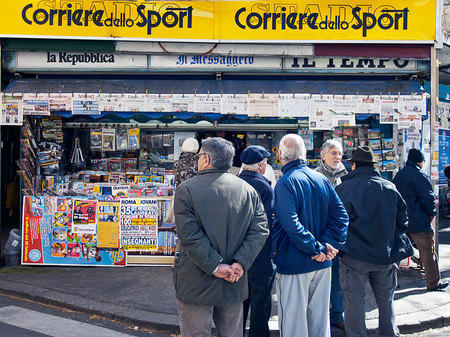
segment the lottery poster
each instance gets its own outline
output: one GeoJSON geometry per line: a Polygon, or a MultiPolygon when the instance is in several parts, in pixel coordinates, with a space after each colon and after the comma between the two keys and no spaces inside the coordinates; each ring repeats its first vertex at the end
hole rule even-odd
{"type": "Polygon", "coordinates": [[[126,254],[123,250],[115,249],[108,250],[99,248],[97,244],[97,233],[75,233],[76,223],[90,223],[90,219],[84,220],[84,214],[88,213],[86,207],[97,207],[97,200],[72,199],[72,197],[47,197],[25,196],[23,202],[22,247],[22,264],[27,265],[71,265],[82,266],[86,265],[93,266],[126,266],[126,254]],[[76,207],[81,205],[81,216],[73,216],[76,211],[76,207]]]}
{"type": "Polygon", "coordinates": [[[127,198],[120,201],[120,247],[125,250],[130,251],[157,251],[158,245],[158,203],[156,198],[140,199],[127,198]]]}

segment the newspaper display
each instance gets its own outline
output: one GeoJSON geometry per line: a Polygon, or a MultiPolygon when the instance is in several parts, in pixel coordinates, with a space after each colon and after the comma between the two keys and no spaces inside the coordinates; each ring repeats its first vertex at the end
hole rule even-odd
{"type": "Polygon", "coordinates": [[[331,130],[333,127],[333,116],[330,108],[332,105],[332,99],[324,96],[322,97],[314,96],[310,99],[309,110],[309,128],[313,130],[331,130]]]}
{"type": "Polygon", "coordinates": [[[72,115],[100,115],[101,111],[99,108],[99,103],[98,94],[74,93],[72,100],[72,115]]]}
{"type": "Polygon", "coordinates": [[[26,94],[26,92],[23,96],[23,115],[44,116],[50,116],[49,101],[49,94],[26,94]]]}
{"type": "Polygon", "coordinates": [[[412,96],[407,96],[401,95],[398,99],[398,112],[401,114],[415,114],[426,115],[426,98],[424,95],[416,96],[410,95],[412,96]]]}
{"type": "Polygon", "coordinates": [[[172,112],[172,104],[171,95],[163,94],[149,94],[147,95],[146,96],[146,100],[145,111],[152,112],[172,112]]]}
{"type": "Polygon", "coordinates": [[[248,116],[271,117],[279,117],[278,98],[279,94],[248,94],[248,116]]]}
{"type": "Polygon", "coordinates": [[[1,125],[14,125],[19,126],[23,124],[23,110],[22,95],[16,94],[8,94],[6,93],[2,95],[2,112],[1,125]]]}
{"type": "Polygon", "coordinates": [[[98,98],[98,103],[100,112],[101,111],[109,112],[118,111],[123,111],[123,102],[122,95],[118,94],[100,94],[98,98]]]}
{"type": "Polygon", "coordinates": [[[72,94],[66,93],[50,93],[49,96],[49,107],[51,112],[66,111],[71,111],[72,107],[72,94]]]}
{"type": "Polygon", "coordinates": [[[279,94],[279,100],[278,104],[279,108],[279,117],[309,117],[309,101],[310,95],[304,94],[279,94]]]}
{"type": "Polygon", "coordinates": [[[370,96],[369,95],[365,96],[357,97],[357,113],[364,114],[379,114],[380,112],[380,96],[370,96]]]}
{"type": "Polygon", "coordinates": [[[174,94],[171,101],[172,107],[171,112],[194,112],[194,95],[174,94]]]}
{"type": "Polygon", "coordinates": [[[246,95],[240,95],[224,94],[222,98],[221,114],[226,114],[245,115],[247,114],[248,106],[248,96],[246,95]]]}
{"type": "Polygon", "coordinates": [[[394,124],[398,123],[398,113],[397,108],[398,104],[397,99],[386,97],[387,98],[382,98],[380,101],[380,124],[394,124]]]}
{"type": "Polygon", "coordinates": [[[144,94],[124,94],[122,97],[122,110],[126,112],[141,112],[145,111],[146,103],[146,95],[144,94]]]}
{"type": "Polygon", "coordinates": [[[215,94],[197,94],[194,98],[194,111],[197,113],[221,113],[221,95],[215,94]]]}
{"type": "Polygon", "coordinates": [[[418,130],[422,130],[422,117],[421,115],[413,113],[409,114],[404,113],[399,115],[398,123],[398,127],[399,129],[418,130]]]}

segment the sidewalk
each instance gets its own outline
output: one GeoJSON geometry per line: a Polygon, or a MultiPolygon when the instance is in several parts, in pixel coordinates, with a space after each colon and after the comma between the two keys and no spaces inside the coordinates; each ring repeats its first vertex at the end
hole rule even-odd
{"type": "MultiPolygon", "coordinates": [[[[0,293],[12,294],[37,301],[121,321],[145,328],[173,333],[179,333],[175,295],[172,279],[171,267],[135,267],[115,268],[93,267],[23,267],[0,269],[0,293]]],[[[425,290],[425,281],[420,271],[410,268],[402,268],[398,274],[400,287],[396,292],[395,300],[396,322],[402,333],[410,333],[450,325],[450,287],[441,292],[429,292],[425,290]]],[[[440,267],[442,278],[450,278],[450,220],[441,217],[439,241],[440,267]]],[[[372,332],[378,326],[378,315],[373,294],[368,294],[366,305],[367,326],[372,332]]],[[[274,304],[270,324],[274,336],[278,336],[276,295],[274,295],[274,304]]],[[[346,336],[342,330],[333,328],[332,337],[346,336]]]]}

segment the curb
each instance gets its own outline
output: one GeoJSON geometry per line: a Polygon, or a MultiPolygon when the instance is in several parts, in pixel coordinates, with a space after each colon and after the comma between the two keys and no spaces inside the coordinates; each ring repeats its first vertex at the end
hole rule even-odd
{"type": "Polygon", "coordinates": [[[30,285],[23,285],[28,291],[22,291],[17,289],[17,282],[2,280],[0,289],[1,293],[16,296],[26,300],[33,300],[37,302],[93,315],[97,315],[107,319],[114,320],[125,323],[135,325],[165,333],[180,334],[179,327],[178,316],[165,313],[150,312],[104,302],[97,301],[67,293],[55,292],[54,290],[30,285]]]}

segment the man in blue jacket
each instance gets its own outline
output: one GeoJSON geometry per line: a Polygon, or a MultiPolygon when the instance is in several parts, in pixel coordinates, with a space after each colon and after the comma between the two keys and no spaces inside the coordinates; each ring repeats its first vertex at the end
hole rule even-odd
{"type": "Polygon", "coordinates": [[[437,255],[434,248],[434,232],[431,224],[436,214],[433,188],[425,173],[421,170],[425,160],[423,153],[419,150],[412,148],[408,154],[408,159],[404,168],[398,172],[393,181],[406,202],[409,220],[409,227],[408,232],[413,241],[415,242],[419,251],[421,264],[423,265],[425,270],[426,286],[428,290],[440,290],[448,287],[448,282],[440,281],[440,276],[437,255]]]}
{"type": "Polygon", "coordinates": [[[250,316],[250,320],[249,337],[270,337],[270,332],[268,323],[272,309],[271,293],[275,276],[274,267],[271,261],[271,254],[272,244],[271,235],[273,224],[273,215],[274,193],[271,182],[262,175],[266,172],[267,160],[271,155],[264,147],[256,145],[252,145],[245,148],[240,157],[243,171],[238,176],[251,185],[257,192],[263,204],[268,221],[269,235],[261,251],[248,271],[249,298],[244,301],[244,306],[243,327],[245,336],[245,328],[249,310],[251,307],[250,316]]]}
{"type": "Polygon", "coordinates": [[[306,149],[302,138],[296,134],[287,134],[280,140],[278,157],[283,166],[282,171],[284,175],[275,186],[275,216],[273,236],[274,264],[276,264],[279,325],[280,337],[309,336],[330,337],[329,305],[331,280],[331,261],[336,255],[340,246],[345,243],[348,223],[348,216],[342,203],[327,178],[323,175],[306,167],[306,149]]]}
{"type": "Polygon", "coordinates": [[[365,321],[365,306],[366,284],[369,280],[379,311],[379,335],[386,337],[400,336],[399,331],[395,324],[395,318],[393,308],[394,292],[397,284],[395,263],[411,255],[413,249],[405,233],[407,229],[407,221],[406,204],[394,184],[382,178],[374,166],[373,152],[368,146],[356,148],[352,156],[352,170],[341,184],[336,187],[336,191],[344,204],[350,219],[346,243],[341,249],[341,258],[340,282],[344,292],[345,329],[347,337],[357,337],[367,336],[365,321]]]}

